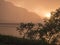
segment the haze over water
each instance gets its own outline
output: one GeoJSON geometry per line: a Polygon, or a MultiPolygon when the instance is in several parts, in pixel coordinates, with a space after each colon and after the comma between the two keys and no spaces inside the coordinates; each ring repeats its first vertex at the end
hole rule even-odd
{"type": "Polygon", "coordinates": [[[17,37],[21,37],[20,36],[18,32],[19,31],[15,31],[18,29],[15,28],[19,25],[15,24],[10,23],[6,24],[2,23],[4,24],[0,24],[0,34],[13,36],[17,37]]]}

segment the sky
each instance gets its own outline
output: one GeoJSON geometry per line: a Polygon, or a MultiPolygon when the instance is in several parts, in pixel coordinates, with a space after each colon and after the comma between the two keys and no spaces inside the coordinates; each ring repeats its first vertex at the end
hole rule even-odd
{"type": "Polygon", "coordinates": [[[55,10],[56,9],[60,7],[60,0],[7,0],[5,1],[10,1],[11,2],[15,5],[19,7],[22,7],[28,9],[30,11],[32,11],[38,14],[39,15],[43,15],[44,17],[45,14],[55,10]]]}
{"type": "Polygon", "coordinates": [[[48,17],[48,18],[50,17],[45,15],[49,15],[50,12],[54,11],[58,8],[60,7],[60,0],[5,0],[1,2],[1,0],[0,1],[1,4],[0,7],[1,5],[0,10],[0,23],[12,23],[17,22],[15,23],[22,22],[32,22],[30,21],[35,22],[40,22],[40,19],[43,18],[43,19],[48,17]]]}

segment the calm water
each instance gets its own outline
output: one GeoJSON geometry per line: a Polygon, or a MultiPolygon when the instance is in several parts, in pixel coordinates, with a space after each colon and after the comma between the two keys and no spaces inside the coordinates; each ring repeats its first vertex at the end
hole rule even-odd
{"type": "Polygon", "coordinates": [[[15,30],[18,30],[15,28],[19,25],[13,24],[14,25],[10,24],[0,24],[0,34],[6,35],[10,35],[18,37],[20,37],[19,32],[15,30]]]}

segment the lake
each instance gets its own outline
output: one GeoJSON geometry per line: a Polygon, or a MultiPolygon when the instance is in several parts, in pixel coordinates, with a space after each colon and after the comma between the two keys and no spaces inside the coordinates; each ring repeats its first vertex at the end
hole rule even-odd
{"type": "Polygon", "coordinates": [[[20,37],[19,33],[16,28],[18,25],[17,23],[0,23],[0,34],[13,36],[18,37],[20,37]]]}

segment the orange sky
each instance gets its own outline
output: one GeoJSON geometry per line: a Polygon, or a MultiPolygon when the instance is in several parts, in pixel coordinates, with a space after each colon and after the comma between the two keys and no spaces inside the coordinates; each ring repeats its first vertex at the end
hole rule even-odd
{"type": "Polygon", "coordinates": [[[19,7],[22,7],[28,9],[30,11],[32,11],[38,14],[39,15],[43,14],[41,15],[43,15],[48,12],[54,11],[56,9],[60,7],[60,0],[7,0],[13,3],[15,5],[19,7]]]}
{"type": "Polygon", "coordinates": [[[1,3],[1,0],[0,1],[1,5],[0,10],[0,23],[3,22],[3,23],[8,22],[8,23],[11,22],[9,23],[14,22],[24,22],[22,21],[27,22],[28,21],[29,22],[30,21],[39,22],[41,17],[45,17],[46,14],[51,12],[52,11],[53,11],[58,8],[60,7],[60,0],[5,0],[5,3],[3,0],[1,3]]]}

